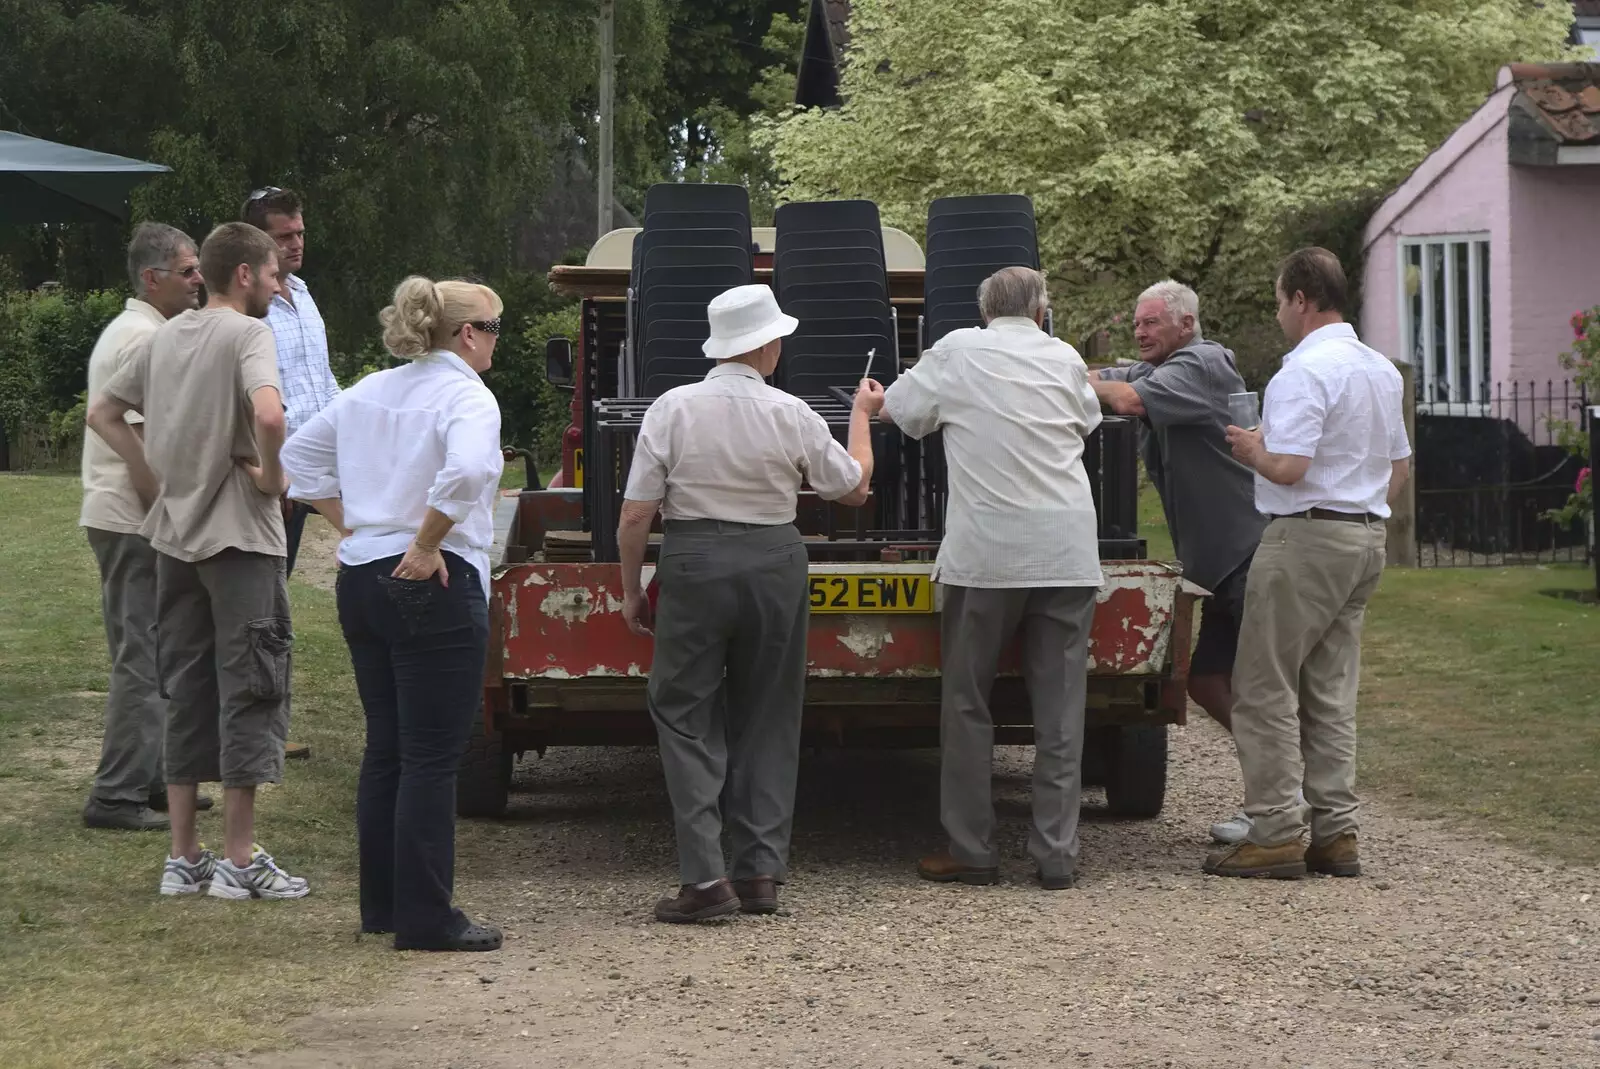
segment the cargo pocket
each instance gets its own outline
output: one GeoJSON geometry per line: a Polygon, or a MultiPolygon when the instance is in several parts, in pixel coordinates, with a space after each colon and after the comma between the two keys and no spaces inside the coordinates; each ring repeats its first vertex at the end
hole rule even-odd
{"type": "Polygon", "coordinates": [[[284,697],[289,691],[289,663],[293,636],[289,620],[284,618],[269,618],[250,622],[247,627],[250,655],[250,691],[256,699],[268,700],[284,697]]]}

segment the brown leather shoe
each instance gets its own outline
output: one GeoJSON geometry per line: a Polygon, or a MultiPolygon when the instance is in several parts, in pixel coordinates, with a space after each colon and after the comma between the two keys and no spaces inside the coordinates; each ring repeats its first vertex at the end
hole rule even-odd
{"type": "Polygon", "coordinates": [[[970,885],[990,885],[999,883],[998,867],[983,868],[963,865],[952,857],[946,850],[922,858],[918,864],[918,874],[924,879],[936,882],[959,882],[970,885]]]}
{"type": "Polygon", "coordinates": [[[1262,846],[1246,841],[1212,853],[1206,859],[1202,870],[1209,874],[1230,877],[1262,877],[1280,879],[1295,879],[1305,875],[1307,869],[1304,843],[1298,839],[1288,843],[1271,846],[1262,846]]]}
{"type": "Polygon", "coordinates": [[[724,916],[740,909],[740,900],[727,878],[722,878],[710,887],[702,890],[691,884],[682,885],[676,898],[662,898],[656,904],[654,913],[657,920],[669,923],[692,923],[724,916]]]}
{"type": "Polygon", "coordinates": [[[308,760],[311,755],[311,748],[309,744],[293,742],[285,742],[285,758],[291,760],[308,760]]]}
{"type": "Polygon", "coordinates": [[[748,914],[771,914],[776,912],[778,903],[775,879],[770,876],[761,875],[733,881],[733,888],[739,900],[741,911],[748,914]]]}
{"type": "Polygon", "coordinates": [[[1314,844],[1305,851],[1305,863],[1308,871],[1336,877],[1356,877],[1361,873],[1356,832],[1351,832],[1338,836],[1323,845],[1314,844]]]}

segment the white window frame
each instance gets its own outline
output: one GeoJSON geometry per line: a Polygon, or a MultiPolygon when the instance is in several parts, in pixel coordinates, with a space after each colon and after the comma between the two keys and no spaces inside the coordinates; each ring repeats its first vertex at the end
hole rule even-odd
{"type": "Polygon", "coordinates": [[[1588,62],[1600,61],[1600,37],[1595,36],[1600,33],[1600,16],[1575,16],[1573,42],[1581,47],[1588,47],[1591,53],[1588,62]]]}
{"type": "MultiPolygon", "coordinates": [[[[1441,415],[1485,415],[1488,411],[1488,372],[1492,367],[1491,354],[1483,336],[1483,317],[1490,309],[1484,307],[1481,246],[1489,246],[1492,264],[1493,251],[1488,231],[1407,236],[1400,239],[1397,251],[1401,342],[1407,360],[1412,362],[1422,392],[1417,411],[1441,415]],[[1434,289],[1429,264],[1429,248],[1445,246],[1444,265],[1446,353],[1446,388],[1449,401],[1435,401],[1439,384],[1433,359],[1435,339],[1431,313],[1434,302],[1434,289]],[[1457,271],[1451,269],[1457,255],[1468,255],[1468,323],[1467,362],[1472,381],[1459,383],[1460,353],[1457,271]],[[1422,360],[1413,351],[1412,297],[1407,291],[1407,271],[1411,249],[1421,249],[1419,291],[1422,320],[1422,360]]],[[[1492,286],[1487,298],[1493,302],[1492,286]]]]}

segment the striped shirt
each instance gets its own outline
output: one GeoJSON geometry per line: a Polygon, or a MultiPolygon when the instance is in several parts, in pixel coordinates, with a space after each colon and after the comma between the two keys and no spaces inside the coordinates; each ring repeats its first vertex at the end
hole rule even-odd
{"type": "Polygon", "coordinates": [[[1088,379],[1086,365],[1072,346],[1048,335],[1029,319],[1008,317],[994,319],[987,328],[959,329],[945,336],[886,391],[885,409],[897,427],[916,439],[941,430],[948,471],[947,523],[932,578],[948,585],[979,588],[1098,587],[1101,583],[1097,518],[1083,457],[1084,440],[1101,422],[1101,408],[1088,379]]]}
{"type": "Polygon", "coordinates": [[[285,415],[287,433],[291,435],[335,399],[341,390],[331,372],[325,323],[304,282],[292,273],[284,281],[293,294],[292,304],[280,295],[273,298],[266,319],[274,334],[285,415]]]}

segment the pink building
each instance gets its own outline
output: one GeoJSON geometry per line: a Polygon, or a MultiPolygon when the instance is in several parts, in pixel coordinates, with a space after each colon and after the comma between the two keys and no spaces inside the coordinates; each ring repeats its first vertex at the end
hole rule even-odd
{"type": "Polygon", "coordinates": [[[1569,378],[1558,359],[1571,345],[1570,317],[1575,310],[1600,304],[1600,64],[1513,65],[1500,70],[1496,89],[1483,106],[1422,163],[1374,214],[1365,231],[1366,258],[1361,325],[1363,338],[1380,351],[1415,365],[1423,399],[1434,412],[1468,414],[1491,397],[1496,384],[1545,382],[1569,378]]]}

